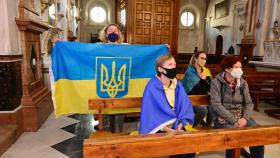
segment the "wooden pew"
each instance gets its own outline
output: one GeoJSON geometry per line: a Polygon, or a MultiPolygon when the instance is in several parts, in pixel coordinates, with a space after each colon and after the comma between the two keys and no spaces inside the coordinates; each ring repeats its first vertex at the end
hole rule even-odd
{"type": "MultiPolygon", "coordinates": [[[[142,97],[137,97],[139,98],[105,98],[89,99],[88,104],[88,108],[91,110],[98,110],[98,116],[99,124],[98,126],[99,130],[103,130],[103,111],[104,109],[121,108],[140,108],[141,106],[142,101],[142,97]]],[[[193,106],[202,105],[209,105],[209,95],[190,95],[189,98],[191,101],[193,106]]]]}
{"type": "MultiPolygon", "coordinates": [[[[106,137],[107,138],[113,138],[117,136],[126,136],[130,133],[119,133],[111,134],[113,133],[103,131],[103,117],[102,112],[104,109],[119,108],[140,108],[142,99],[141,97],[137,98],[118,98],[111,99],[113,98],[103,99],[90,99],[88,103],[90,109],[99,111],[98,115],[99,125],[99,131],[90,135],[90,139],[102,138],[106,137]]],[[[209,105],[210,99],[208,95],[190,95],[189,98],[192,103],[193,106],[202,105],[209,105]]],[[[237,155],[240,155],[240,150],[243,155],[248,155],[248,154],[245,149],[242,149],[238,148],[234,150],[237,155]]],[[[202,130],[209,129],[210,128],[206,128],[202,130]]]]}
{"type": "Polygon", "coordinates": [[[280,95],[280,73],[270,72],[256,72],[254,73],[249,73],[246,75],[244,77],[248,84],[250,89],[250,94],[252,98],[255,105],[255,108],[253,108],[257,111],[259,111],[259,103],[260,99],[265,98],[271,97],[277,99],[275,100],[279,99],[280,95]]]}
{"type": "MultiPolygon", "coordinates": [[[[221,68],[220,64],[208,64],[205,66],[209,69],[211,74],[213,78],[219,73],[222,72],[222,68],[221,68]]],[[[251,67],[243,67],[242,69],[245,75],[246,74],[252,74],[257,72],[257,70],[255,68],[251,67]]],[[[188,66],[188,64],[177,64],[177,68],[179,73],[182,74],[184,74],[186,69],[188,66]]]]}
{"type": "Polygon", "coordinates": [[[184,73],[179,73],[181,74],[176,74],[176,79],[178,80],[182,80],[184,77],[184,73]]]}
{"type": "Polygon", "coordinates": [[[235,152],[234,158],[240,158],[240,148],[243,147],[264,145],[273,144],[280,144],[280,126],[259,126],[261,127],[250,128],[228,129],[217,129],[180,134],[181,133],[168,133],[148,135],[130,136],[119,136],[104,138],[88,139],[84,140],[83,149],[84,158],[123,158],[132,158],[149,157],[164,156],[178,154],[212,151],[230,149],[236,149],[235,152]]]}

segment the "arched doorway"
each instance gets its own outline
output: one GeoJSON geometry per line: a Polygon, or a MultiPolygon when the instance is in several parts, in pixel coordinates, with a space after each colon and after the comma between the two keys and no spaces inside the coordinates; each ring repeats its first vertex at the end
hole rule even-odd
{"type": "Polygon", "coordinates": [[[218,37],[217,35],[216,44],[216,53],[215,51],[216,56],[222,56],[223,48],[223,38],[220,34],[218,37]]]}

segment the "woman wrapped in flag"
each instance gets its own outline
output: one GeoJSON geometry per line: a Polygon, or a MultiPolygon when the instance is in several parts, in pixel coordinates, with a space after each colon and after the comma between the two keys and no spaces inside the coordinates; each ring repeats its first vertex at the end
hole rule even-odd
{"type": "Polygon", "coordinates": [[[177,81],[176,76],[176,63],[174,58],[169,54],[160,56],[157,60],[156,63],[157,76],[153,77],[148,83],[145,89],[142,101],[140,123],[140,134],[152,134],[156,133],[160,131],[168,132],[185,131],[189,129],[187,127],[193,124],[194,115],[192,106],[190,101],[181,83],[177,81]]]}
{"type": "MultiPolygon", "coordinates": [[[[176,80],[176,63],[174,58],[169,54],[159,56],[156,62],[156,67],[157,75],[150,80],[147,85],[145,89],[142,101],[141,110],[140,121],[140,125],[139,134],[151,134],[165,132],[178,132],[191,131],[193,122],[194,116],[192,105],[181,83],[176,80]]],[[[181,155],[184,157],[195,157],[195,154],[188,154],[186,155],[181,155]]]]}
{"type": "MultiPolygon", "coordinates": [[[[207,56],[205,52],[201,51],[196,51],[193,55],[186,71],[184,77],[181,82],[185,90],[188,95],[208,95],[210,91],[210,84],[212,77],[210,71],[205,66],[207,60],[207,56]]],[[[195,114],[193,127],[195,127],[199,125],[199,124],[204,125],[208,125],[208,126],[212,124],[212,120],[210,110],[207,105],[200,105],[198,106],[194,106],[193,109],[195,114]],[[203,119],[206,115],[206,124],[203,119]]]]}

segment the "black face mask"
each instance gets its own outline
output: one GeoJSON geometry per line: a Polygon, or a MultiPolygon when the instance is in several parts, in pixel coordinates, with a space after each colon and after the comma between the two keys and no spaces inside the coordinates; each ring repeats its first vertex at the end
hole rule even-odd
{"type": "Polygon", "coordinates": [[[117,34],[113,32],[109,34],[108,35],[108,40],[112,42],[116,42],[117,41],[119,37],[118,34],[117,34]]]}
{"type": "Polygon", "coordinates": [[[161,67],[166,71],[166,75],[165,73],[161,73],[163,74],[167,77],[171,79],[174,79],[175,78],[177,73],[177,69],[175,68],[169,69],[161,67]]]}

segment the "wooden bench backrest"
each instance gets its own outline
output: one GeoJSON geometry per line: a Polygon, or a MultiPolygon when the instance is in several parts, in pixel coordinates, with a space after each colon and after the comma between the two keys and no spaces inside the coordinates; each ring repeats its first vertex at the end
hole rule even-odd
{"type": "MultiPolygon", "coordinates": [[[[182,134],[171,133],[158,134],[150,135],[128,136],[118,136],[106,138],[93,138],[84,140],[83,148],[84,150],[84,158],[97,157],[107,157],[114,158],[118,157],[125,158],[129,158],[165,156],[169,155],[190,153],[212,151],[230,149],[234,149],[238,150],[242,147],[255,146],[271,144],[280,144],[280,126],[261,126],[253,128],[231,129],[208,130],[182,134]]],[[[237,158],[241,155],[236,155],[237,158]]]]}
{"type": "MultiPolygon", "coordinates": [[[[88,104],[88,108],[91,110],[98,110],[99,130],[103,130],[103,125],[102,127],[103,121],[103,115],[102,117],[103,111],[104,109],[121,108],[141,108],[142,98],[140,97],[136,98],[103,98],[93,99],[89,99],[88,104]]],[[[190,95],[189,98],[192,103],[193,106],[202,105],[209,105],[209,95],[190,95]]]]}
{"type": "MultiPolygon", "coordinates": [[[[142,97],[138,97],[136,98],[105,98],[89,99],[88,104],[89,109],[92,110],[98,110],[101,108],[105,109],[106,108],[110,108],[108,109],[115,108],[140,108],[141,106],[142,101],[142,97]]],[[[189,98],[192,103],[193,106],[202,105],[209,105],[209,95],[189,95],[189,98]]]]}
{"type": "Polygon", "coordinates": [[[261,88],[273,88],[275,92],[280,92],[280,73],[276,73],[272,72],[269,73],[265,72],[257,72],[259,73],[249,74],[244,76],[244,78],[247,82],[249,86],[250,89],[257,89],[259,86],[261,91],[261,88]]]}
{"type": "MultiPolygon", "coordinates": [[[[210,71],[211,74],[213,78],[219,73],[223,71],[220,65],[218,64],[207,64],[206,66],[210,71]]],[[[255,68],[247,67],[243,67],[242,69],[245,75],[246,74],[251,74],[258,73],[256,69],[255,68]]],[[[179,73],[185,74],[184,73],[185,71],[188,66],[188,64],[178,64],[177,67],[179,71],[179,73]]],[[[271,72],[264,72],[268,74],[271,72]]],[[[176,78],[180,80],[181,77],[178,77],[180,78],[176,78]]],[[[272,72],[272,74],[277,74],[273,72],[272,72]]],[[[177,75],[180,76],[182,75],[177,75]]]]}

